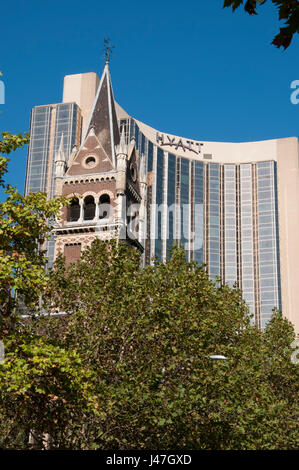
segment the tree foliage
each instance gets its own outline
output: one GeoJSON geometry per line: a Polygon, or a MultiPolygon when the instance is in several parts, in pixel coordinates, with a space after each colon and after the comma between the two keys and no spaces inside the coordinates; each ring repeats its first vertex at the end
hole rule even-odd
{"type": "MultiPolygon", "coordinates": [[[[103,449],[297,449],[299,444],[299,378],[298,365],[291,363],[292,345],[295,336],[293,326],[277,311],[263,333],[253,326],[249,310],[238,289],[210,281],[204,268],[187,262],[183,249],[174,248],[170,260],[142,268],[139,251],[120,243],[96,240],[77,263],[67,266],[61,255],[49,273],[43,267],[46,257],[38,250],[49,230],[48,218],[55,215],[62,201],[50,201],[41,193],[24,198],[2,181],[9,198],[1,206],[0,231],[1,321],[0,338],[5,344],[5,361],[0,366],[0,447],[7,449],[26,449],[32,447],[28,435],[35,435],[35,444],[38,448],[103,449]],[[11,291],[20,291],[25,302],[35,314],[28,318],[23,318],[18,310],[11,291]],[[43,308],[48,314],[41,314],[38,296],[43,293],[43,308]],[[213,360],[212,355],[225,355],[225,360],[213,360]]],[[[4,134],[0,147],[4,155],[26,142],[23,137],[4,134]]],[[[7,157],[0,157],[1,175],[7,170],[7,157]]]]}
{"type": "Polygon", "coordinates": [[[18,190],[5,182],[5,177],[9,160],[8,155],[17,148],[21,148],[29,142],[29,136],[15,135],[2,131],[0,143],[0,189],[6,196],[6,200],[0,203],[0,309],[2,322],[0,328],[7,328],[10,324],[16,302],[15,295],[16,290],[27,307],[33,304],[41,293],[48,279],[44,266],[46,261],[45,252],[41,249],[48,237],[51,226],[50,220],[56,215],[61,204],[67,202],[64,198],[49,200],[45,193],[33,193],[26,196],[21,195],[18,190]]]}
{"type": "Polygon", "coordinates": [[[42,246],[48,237],[51,226],[50,220],[57,214],[59,207],[68,202],[63,198],[49,201],[45,193],[30,194],[24,198],[13,186],[4,183],[9,159],[7,155],[28,143],[30,137],[3,132],[0,145],[0,189],[8,196],[0,205],[0,339],[5,345],[5,361],[0,367],[0,448],[30,448],[29,435],[34,434],[35,447],[43,448],[45,444],[43,437],[50,434],[52,446],[63,446],[66,441],[69,448],[81,446],[82,426],[83,418],[97,411],[96,403],[91,388],[91,372],[87,370],[75,350],[67,350],[42,337],[41,333],[32,329],[33,324],[21,316],[20,299],[26,309],[25,313],[39,313],[38,300],[46,285],[49,277],[45,269],[46,258],[42,246]],[[72,428],[67,428],[66,424],[71,418],[72,428]]]}
{"type": "Polygon", "coordinates": [[[27,449],[33,445],[28,441],[31,433],[34,437],[34,447],[41,449],[47,446],[77,448],[84,443],[84,420],[93,415],[97,412],[97,398],[92,389],[93,373],[84,367],[81,359],[76,351],[68,350],[53,344],[36,335],[31,337],[23,331],[17,335],[10,335],[6,338],[5,345],[6,354],[4,365],[0,366],[0,448],[27,449]],[[51,442],[45,440],[46,435],[50,436],[51,442]],[[68,426],[70,419],[73,426],[68,426]]]}
{"type": "MultiPolygon", "coordinates": [[[[283,20],[286,24],[280,28],[280,31],[274,38],[272,42],[277,48],[283,47],[284,49],[288,48],[294,35],[299,32],[299,5],[298,0],[272,0],[273,5],[278,8],[279,20],[283,20]]],[[[258,6],[265,4],[267,0],[244,0],[224,0],[224,4],[223,7],[232,7],[233,11],[234,11],[242,5],[244,4],[244,10],[251,15],[256,15],[258,6]]]]}
{"type": "Polygon", "coordinates": [[[65,317],[44,318],[39,325],[48,337],[67,348],[75,348],[89,370],[93,370],[97,378],[93,384],[98,400],[101,417],[85,423],[88,437],[87,448],[112,449],[296,449],[299,443],[298,420],[299,367],[291,363],[291,343],[295,337],[291,324],[277,311],[263,333],[252,324],[248,308],[238,289],[220,285],[210,281],[204,268],[185,261],[185,252],[175,248],[169,261],[141,268],[139,252],[122,244],[96,240],[77,263],[67,267],[62,256],[57,261],[44,298],[46,308],[57,312],[69,312],[65,317]],[[214,360],[209,356],[223,354],[227,360],[214,360]]]}

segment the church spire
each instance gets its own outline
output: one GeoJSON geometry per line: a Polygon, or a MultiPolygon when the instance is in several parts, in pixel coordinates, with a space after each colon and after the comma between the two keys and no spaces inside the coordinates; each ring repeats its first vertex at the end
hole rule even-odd
{"type": "Polygon", "coordinates": [[[125,131],[124,126],[122,126],[120,139],[120,143],[116,146],[116,157],[118,154],[122,154],[127,155],[128,150],[125,138],[125,131]]]}
{"type": "Polygon", "coordinates": [[[55,177],[58,178],[62,178],[64,175],[66,167],[66,156],[64,150],[64,135],[62,132],[59,148],[55,155],[55,177]]]}
{"type": "Polygon", "coordinates": [[[115,146],[119,144],[120,138],[117,118],[111,81],[109,67],[109,61],[106,62],[104,69],[95,99],[93,107],[83,140],[83,143],[93,127],[94,132],[104,149],[108,157],[110,158],[113,165],[115,168],[115,146]]]}
{"type": "Polygon", "coordinates": [[[64,133],[62,132],[59,146],[58,150],[55,155],[55,161],[61,161],[65,162],[66,161],[66,157],[64,151],[64,133]]]}

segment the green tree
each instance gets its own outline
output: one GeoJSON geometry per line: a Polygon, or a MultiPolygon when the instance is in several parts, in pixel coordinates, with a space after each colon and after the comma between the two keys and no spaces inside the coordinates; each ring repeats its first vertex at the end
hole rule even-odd
{"type": "MultiPolygon", "coordinates": [[[[253,326],[248,308],[239,290],[210,281],[204,268],[187,262],[183,250],[175,248],[169,261],[142,268],[138,251],[121,243],[95,241],[76,264],[66,266],[64,258],[60,256],[50,274],[44,270],[45,256],[38,251],[49,230],[48,219],[56,214],[62,201],[48,201],[42,193],[24,198],[3,181],[8,159],[3,155],[0,159],[2,186],[9,196],[1,206],[1,239],[0,283],[2,309],[0,339],[4,339],[6,356],[4,364],[0,364],[0,447],[5,448],[30,448],[29,433],[35,433],[38,448],[44,447],[43,437],[50,436],[51,448],[93,449],[297,449],[299,443],[298,366],[291,362],[293,327],[279,312],[275,312],[267,328],[262,332],[253,326]],[[25,302],[35,315],[28,319],[20,317],[14,295],[15,290],[22,293],[25,302]],[[50,315],[40,315],[38,298],[42,292],[45,309],[50,315]],[[212,360],[211,355],[224,354],[225,360],[212,360]],[[32,276],[27,270],[29,259],[32,266],[32,276]]],[[[1,134],[0,151],[5,155],[28,141],[26,137],[1,134]]]]}
{"type": "Polygon", "coordinates": [[[46,318],[37,320],[39,327],[44,329],[46,336],[67,349],[75,347],[87,368],[95,372],[96,380],[93,385],[101,407],[101,418],[85,424],[92,448],[107,449],[296,449],[299,443],[298,420],[298,366],[291,363],[291,343],[294,337],[293,326],[277,312],[263,333],[252,324],[248,308],[238,289],[210,281],[204,268],[186,262],[183,250],[174,248],[170,261],[141,268],[140,255],[136,250],[115,242],[103,242],[96,240],[77,263],[67,267],[62,257],[58,258],[47,288],[45,299],[48,310],[69,312],[62,318],[46,318]],[[212,360],[211,355],[224,355],[227,360],[212,360]]]}
{"type": "Polygon", "coordinates": [[[0,368],[0,448],[11,449],[29,449],[33,444],[35,448],[56,447],[79,448],[84,446],[88,437],[84,431],[84,421],[99,416],[97,398],[92,389],[93,373],[85,368],[79,355],[75,350],[66,350],[36,335],[30,337],[25,329],[16,336],[10,335],[5,342],[6,354],[4,363],[0,368]],[[30,433],[34,436],[33,443],[29,442],[30,433]]]}
{"type": "MultiPolygon", "coordinates": [[[[294,35],[299,32],[299,5],[298,0],[271,0],[274,6],[278,8],[279,20],[285,21],[285,26],[280,27],[280,31],[274,38],[272,42],[277,48],[283,47],[284,49],[288,48],[294,35]]],[[[233,11],[234,11],[245,3],[244,9],[249,15],[257,15],[257,7],[266,3],[267,0],[244,0],[224,0],[224,4],[223,7],[232,7],[233,11]]]]}
{"type": "Polygon", "coordinates": [[[7,172],[7,166],[10,160],[8,156],[11,152],[26,145],[29,141],[29,135],[15,135],[2,131],[0,143],[0,189],[6,196],[6,200],[0,203],[0,319],[0,328],[6,329],[14,324],[12,317],[16,303],[16,291],[28,308],[34,304],[41,293],[46,284],[48,277],[44,267],[46,262],[45,252],[41,248],[48,237],[51,226],[49,221],[55,217],[62,203],[67,203],[64,198],[49,200],[45,193],[32,193],[25,197],[14,187],[5,183],[5,176],[7,172]]]}
{"type": "Polygon", "coordinates": [[[41,249],[48,236],[52,224],[48,222],[56,216],[61,205],[67,203],[66,199],[48,200],[45,193],[30,194],[24,198],[14,187],[4,182],[9,160],[7,155],[28,143],[30,137],[3,132],[0,142],[0,188],[7,196],[5,201],[0,204],[0,339],[5,345],[5,363],[0,365],[0,448],[29,448],[29,432],[35,434],[35,445],[40,448],[44,447],[43,436],[51,435],[51,446],[63,446],[66,441],[68,447],[83,447],[88,434],[82,432],[82,422],[89,416],[97,413],[98,405],[92,391],[92,373],[85,366],[75,349],[65,349],[49,339],[43,339],[43,331],[34,330],[34,321],[22,317],[20,309],[20,298],[27,309],[25,313],[39,314],[38,298],[43,293],[49,277],[45,269],[46,258],[45,252],[41,249]],[[71,422],[72,427],[66,426],[71,422]]]}

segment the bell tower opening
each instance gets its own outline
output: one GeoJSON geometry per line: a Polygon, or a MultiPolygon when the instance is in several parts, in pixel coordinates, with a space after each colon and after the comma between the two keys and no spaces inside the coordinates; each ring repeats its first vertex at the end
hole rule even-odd
{"type": "Polygon", "coordinates": [[[67,221],[70,222],[75,222],[79,220],[80,216],[80,206],[78,198],[74,198],[71,202],[70,206],[68,206],[67,217],[67,221]]]}
{"type": "Polygon", "coordinates": [[[84,207],[83,205],[84,211],[84,220],[93,220],[95,216],[95,211],[96,207],[95,203],[94,198],[93,196],[86,196],[84,200],[84,207]]]}
{"type": "Polygon", "coordinates": [[[99,203],[99,219],[109,219],[110,213],[110,198],[108,194],[104,194],[100,196],[99,203]]]}

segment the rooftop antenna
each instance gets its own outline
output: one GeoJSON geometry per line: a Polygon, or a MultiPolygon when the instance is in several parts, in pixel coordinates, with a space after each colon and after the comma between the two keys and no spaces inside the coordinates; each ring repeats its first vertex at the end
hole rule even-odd
{"type": "Polygon", "coordinates": [[[110,38],[105,38],[104,41],[104,49],[103,47],[104,56],[106,60],[106,64],[109,64],[110,60],[111,57],[113,53],[113,48],[114,50],[115,46],[111,45],[110,40],[110,38]]]}

